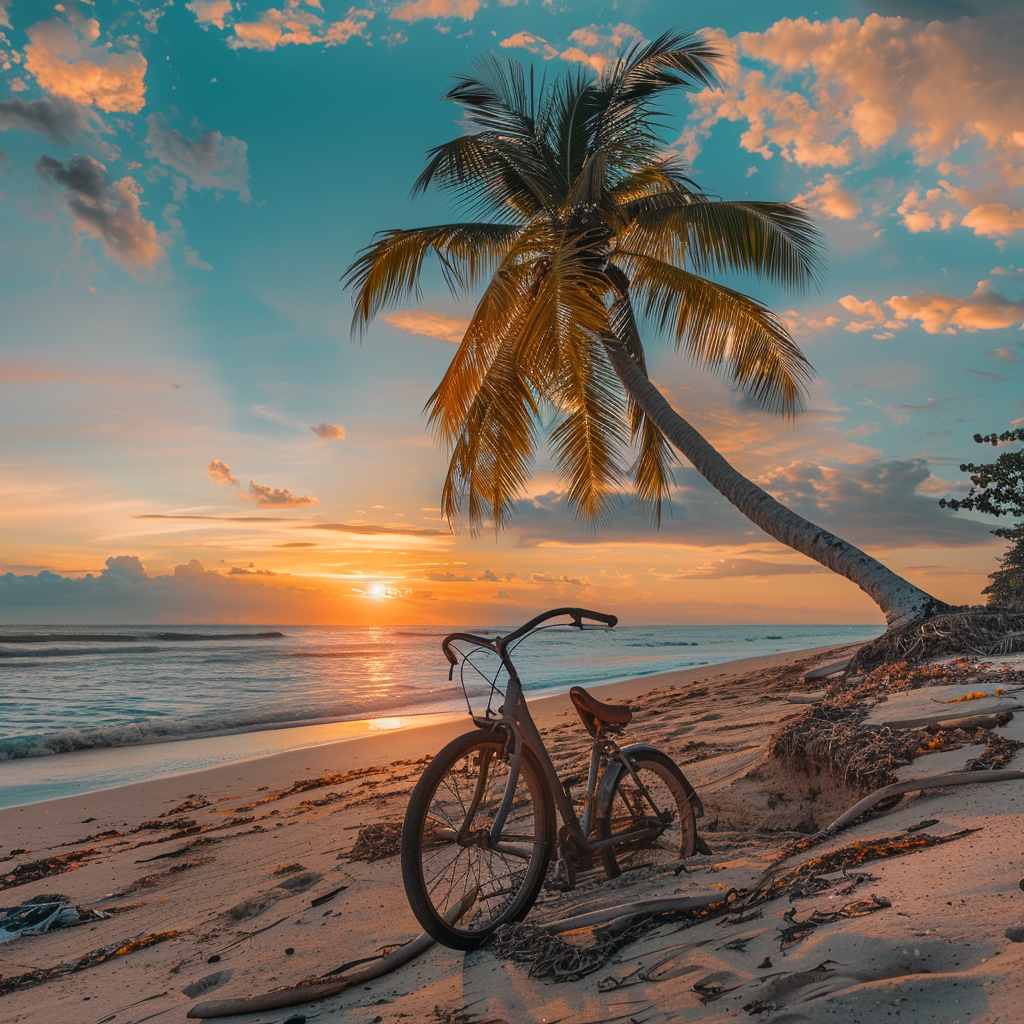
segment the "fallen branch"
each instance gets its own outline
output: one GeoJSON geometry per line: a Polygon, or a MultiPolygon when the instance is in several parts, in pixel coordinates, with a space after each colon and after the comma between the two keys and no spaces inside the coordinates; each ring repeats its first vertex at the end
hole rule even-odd
{"type": "Polygon", "coordinates": [[[980,783],[1015,780],[1024,780],[1024,771],[1008,769],[986,771],[949,773],[940,775],[909,780],[885,786],[866,797],[851,807],[819,834],[824,838],[843,829],[880,802],[892,796],[910,792],[980,783]]]}
{"type": "MultiPolygon", "coordinates": [[[[207,1001],[197,1005],[188,1011],[185,1017],[203,1019],[232,1016],[238,1014],[279,1009],[321,1000],[340,993],[348,988],[380,977],[415,959],[433,945],[436,940],[424,933],[370,966],[325,983],[308,984],[279,989],[255,996],[207,1001]]],[[[452,925],[460,919],[476,901],[478,890],[466,894],[460,904],[450,910],[443,918],[452,925]]]]}
{"type": "Polygon", "coordinates": [[[655,914],[702,909],[717,903],[723,902],[727,897],[720,892],[716,892],[694,897],[671,897],[642,900],[627,904],[621,904],[592,912],[554,921],[540,926],[543,931],[552,934],[556,934],[581,928],[591,927],[620,918],[637,914],[655,914]]]}

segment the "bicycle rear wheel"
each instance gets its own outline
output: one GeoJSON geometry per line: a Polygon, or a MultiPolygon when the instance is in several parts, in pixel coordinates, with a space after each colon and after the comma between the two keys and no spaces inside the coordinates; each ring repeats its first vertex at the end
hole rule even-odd
{"type": "Polygon", "coordinates": [[[656,836],[622,841],[604,849],[602,853],[606,874],[613,878],[623,871],[640,868],[659,869],[694,854],[697,847],[696,821],[690,798],[692,790],[679,768],[667,754],[654,748],[647,748],[636,752],[624,751],[635,769],[636,777],[620,765],[610,799],[597,817],[597,837],[602,840],[647,829],[661,830],[656,836]]]}
{"type": "Polygon", "coordinates": [[[403,880],[411,907],[426,932],[443,944],[456,949],[476,949],[500,924],[523,919],[533,904],[542,884],[555,842],[554,804],[533,755],[524,747],[514,800],[497,843],[491,843],[490,832],[510,775],[503,736],[478,730],[453,740],[431,762],[412,794],[403,826],[401,854],[403,880]],[[473,896],[468,910],[454,924],[444,920],[445,914],[469,896],[473,896]]]}

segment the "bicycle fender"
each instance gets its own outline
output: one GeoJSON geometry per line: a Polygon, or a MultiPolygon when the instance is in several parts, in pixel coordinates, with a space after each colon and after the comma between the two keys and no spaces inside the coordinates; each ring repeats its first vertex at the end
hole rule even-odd
{"type": "MultiPolygon", "coordinates": [[[[627,768],[618,760],[610,762],[601,777],[595,793],[595,819],[608,816],[615,787],[620,776],[627,768]]],[[[702,802],[693,787],[673,761],[679,779],[696,817],[702,817],[704,813],[702,802]]],[[[621,753],[630,761],[634,755],[654,753],[667,757],[664,751],[649,744],[635,744],[621,749],[621,753]]]]}

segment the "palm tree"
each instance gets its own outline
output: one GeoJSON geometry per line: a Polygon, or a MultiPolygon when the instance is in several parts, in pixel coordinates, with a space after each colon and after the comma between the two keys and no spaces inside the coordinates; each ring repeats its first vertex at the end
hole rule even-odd
{"type": "Polygon", "coordinates": [[[554,413],[549,445],[577,518],[599,524],[627,480],[657,522],[671,488],[671,444],[736,507],[767,534],[858,584],[881,607],[891,626],[923,619],[945,607],[862,551],[792,512],[734,469],[665,399],[647,377],[638,320],[670,335],[691,361],[719,374],[771,411],[793,416],[800,408],[812,370],[780,319],[756,299],[711,280],[709,275],[742,272],[793,289],[813,284],[821,268],[821,239],[806,213],[788,203],[721,202],[705,194],[662,149],[656,102],[667,90],[714,84],[720,55],[700,37],[669,32],[647,45],[636,45],[595,78],[583,69],[539,86],[519,63],[485,56],[445,94],[463,109],[470,131],[428,152],[428,164],[413,187],[414,196],[432,186],[450,192],[470,219],[432,227],[381,231],[348,268],[344,280],[354,291],[353,331],[363,330],[380,311],[419,296],[424,259],[433,252],[454,295],[481,293],[465,335],[442,381],[427,403],[428,420],[452,457],[442,495],[443,511],[452,525],[466,508],[471,529],[510,521],[541,437],[543,413],[554,413]]]}

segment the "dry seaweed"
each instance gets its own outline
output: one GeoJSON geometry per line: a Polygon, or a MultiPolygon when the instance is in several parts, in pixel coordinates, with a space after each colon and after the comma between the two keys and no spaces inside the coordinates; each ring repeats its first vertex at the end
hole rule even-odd
{"type": "Polygon", "coordinates": [[[0,996],[34,987],[51,980],[90,968],[115,958],[130,954],[175,937],[178,931],[167,931],[117,943],[88,952],[74,960],[61,962],[51,967],[39,968],[20,975],[0,978],[0,996]]]}
{"type": "Polygon", "coordinates": [[[0,891],[73,870],[84,861],[98,853],[93,847],[63,855],[40,859],[19,865],[11,871],[0,877],[0,891]]]}
{"type": "Polygon", "coordinates": [[[500,926],[494,934],[491,946],[496,955],[515,962],[530,964],[529,973],[531,977],[549,978],[556,982],[572,982],[591,974],[604,966],[619,949],[635,941],[658,925],[664,916],[657,914],[635,914],[593,931],[593,943],[587,946],[576,945],[536,925],[525,922],[500,926]]]}
{"type": "Polygon", "coordinates": [[[360,827],[356,840],[351,850],[340,855],[352,860],[374,861],[397,855],[400,851],[402,827],[401,823],[393,822],[382,822],[360,827]]]}

